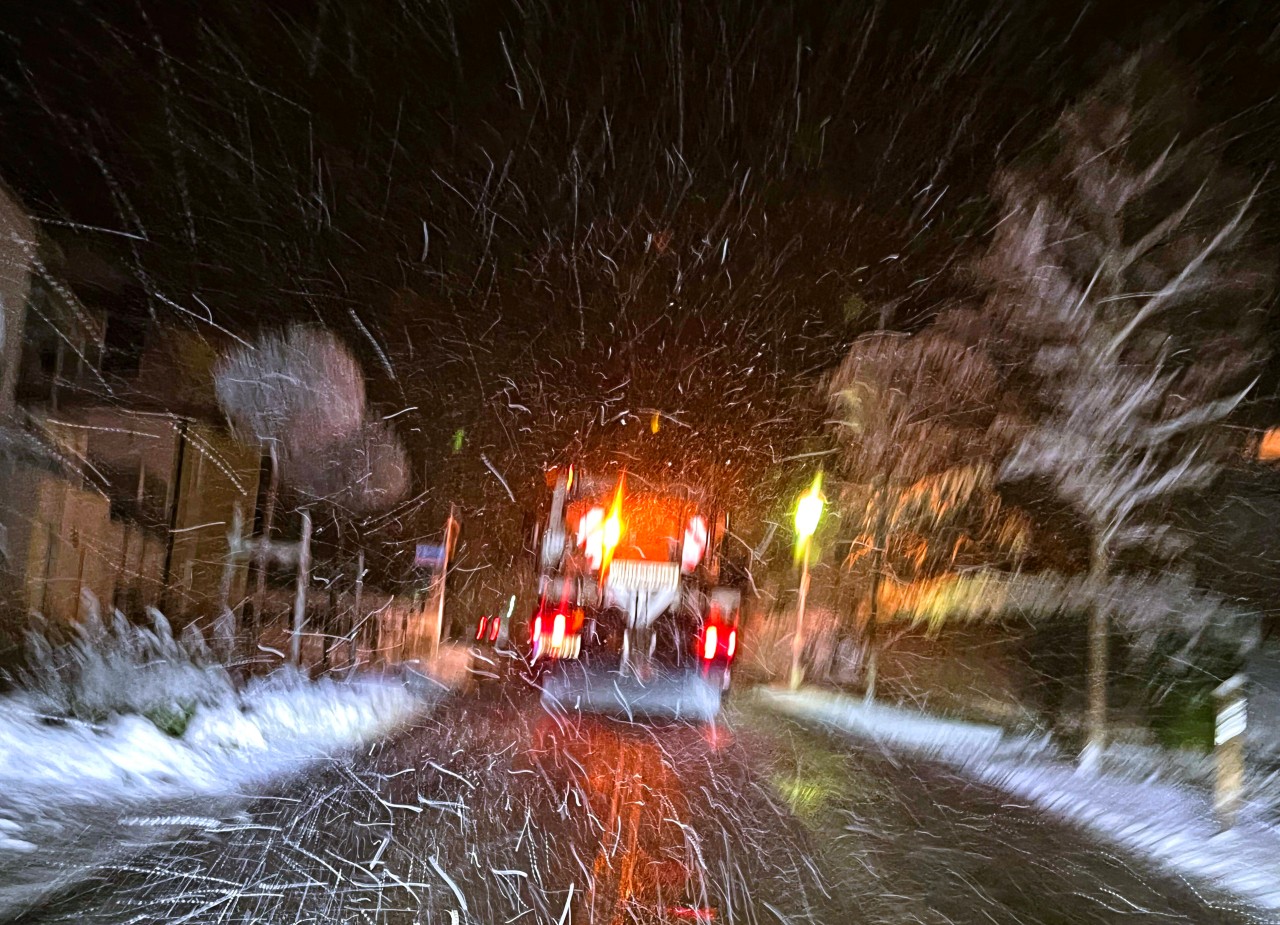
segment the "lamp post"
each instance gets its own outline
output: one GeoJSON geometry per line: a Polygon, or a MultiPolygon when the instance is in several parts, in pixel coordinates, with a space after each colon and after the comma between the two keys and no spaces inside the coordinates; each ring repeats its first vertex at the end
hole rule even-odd
{"type": "Polygon", "coordinates": [[[795,517],[797,552],[802,564],[796,616],[796,625],[792,645],[792,661],[789,686],[792,691],[798,689],[803,677],[801,658],[803,647],[803,628],[809,583],[809,561],[811,540],[822,514],[824,503],[821,494],[821,473],[817,473],[809,490],[798,500],[795,517]]]}

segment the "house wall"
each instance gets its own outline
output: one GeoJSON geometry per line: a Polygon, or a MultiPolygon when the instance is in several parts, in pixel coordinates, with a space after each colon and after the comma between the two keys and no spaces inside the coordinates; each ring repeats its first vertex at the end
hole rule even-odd
{"type": "Polygon", "coordinates": [[[135,527],[110,518],[110,502],[99,493],[82,489],[58,475],[23,466],[16,475],[30,504],[26,511],[17,512],[24,541],[21,576],[25,609],[62,623],[83,617],[83,591],[93,594],[104,607],[124,604],[123,597],[131,593],[136,607],[155,603],[158,597],[160,541],[135,527]]]}
{"type": "Polygon", "coordinates": [[[0,183],[0,415],[7,415],[13,407],[18,368],[21,360],[23,335],[30,284],[31,256],[35,251],[35,235],[33,227],[20,204],[0,183]]]}
{"type": "MultiPolygon", "coordinates": [[[[7,657],[19,642],[29,612],[40,612],[56,622],[82,617],[84,592],[93,593],[104,607],[165,606],[181,619],[212,615],[219,605],[227,547],[227,525],[237,502],[251,524],[257,493],[259,454],[236,443],[215,426],[198,423],[182,425],[174,415],[124,408],[95,391],[107,318],[81,305],[72,293],[54,279],[34,277],[40,241],[20,202],[0,184],[0,431],[0,582],[0,656],[7,657]],[[58,346],[69,340],[75,369],[58,366],[59,381],[84,377],[84,383],[59,395],[38,351],[24,351],[24,331],[58,346]],[[31,433],[8,416],[20,398],[32,423],[31,433]]],[[[207,398],[195,416],[208,415],[208,367],[217,351],[206,344],[204,366],[193,362],[200,341],[162,335],[148,349],[181,346],[180,379],[170,363],[148,382],[162,409],[194,407],[191,389],[207,398]]],[[[247,568],[242,562],[233,572],[232,595],[241,594],[247,568]]]]}
{"type": "MultiPolygon", "coordinates": [[[[253,510],[257,496],[260,459],[258,451],[241,445],[219,429],[205,424],[190,424],[185,431],[173,527],[173,542],[168,571],[168,609],[177,617],[212,616],[220,607],[220,591],[228,549],[228,530],[237,504],[240,508],[246,528],[252,524],[253,510]]],[[[242,559],[233,569],[229,600],[233,605],[245,596],[249,564],[242,559]]]]}
{"type": "MultiPolygon", "coordinates": [[[[7,533],[12,590],[21,594],[20,609],[62,622],[82,616],[82,591],[89,591],[105,606],[135,611],[148,606],[162,607],[173,619],[212,617],[218,608],[227,546],[227,527],[238,502],[250,523],[257,490],[258,456],[214,427],[195,423],[185,428],[182,470],[176,465],[180,441],[176,420],[159,415],[137,415],[117,408],[99,407],[62,413],[44,422],[44,430],[62,452],[102,470],[126,472],[126,483],[105,492],[27,463],[10,464],[8,501],[0,512],[0,526],[7,533]],[[129,501],[130,518],[139,512],[133,498],[139,472],[145,473],[149,493],[158,495],[142,507],[142,522],[113,513],[113,499],[129,501]]],[[[233,571],[232,600],[243,594],[248,566],[241,561],[233,571]]]]}

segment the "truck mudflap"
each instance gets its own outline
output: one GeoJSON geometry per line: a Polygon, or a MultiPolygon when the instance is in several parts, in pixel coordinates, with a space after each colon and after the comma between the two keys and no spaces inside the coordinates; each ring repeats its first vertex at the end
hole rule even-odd
{"type": "Polygon", "coordinates": [[[642,680],[630,674],[577,662],[561,662],[543,678],[541,700],[546,709],[556,712],[585,712],[609,715],[633,721],[649,719],[667,719],[690,722],[709,722],[719,714],[722,700],[722,685],[718,676],[693,669],[656,669],[651,677],[642,680]]]}

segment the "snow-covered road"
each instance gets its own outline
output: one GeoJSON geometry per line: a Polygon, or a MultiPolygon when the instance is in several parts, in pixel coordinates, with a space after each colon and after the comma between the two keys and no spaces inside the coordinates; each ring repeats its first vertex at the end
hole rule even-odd
{"type": "Polygon", "coordinates": [[[188,825],[131,862],[109,865],[77,891],[30,914],[30,922],[474,922],[603,923],[714,920],[723,922],[904,923],[1197,923],[1257,921],[1097,844],[1028,805],[937,766],[823,737],[744,701],[717,727],[626,725],[589,718],[549,716],[531,694],[488,698],[454,696],[386,746],[336,759],[219,818],[188,825]]]}

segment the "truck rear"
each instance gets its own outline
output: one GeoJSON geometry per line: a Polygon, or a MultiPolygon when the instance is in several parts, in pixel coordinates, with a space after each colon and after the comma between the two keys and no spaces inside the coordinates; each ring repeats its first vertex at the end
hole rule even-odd
{"type": "Polygon", "coordinates": [[[688,719],[711,719],[719,709],[740,643],[740,590],[720,583],[720,545],[728,519],[692,492],[634,484],[638,479],[592,479],[570,468],[551,473],[552,500],[536,544],[539,552],[539,605],[530,622],[529,657],[541,670],[544,702],[564,707],[636,715],[662,715],[688,719]]]}

